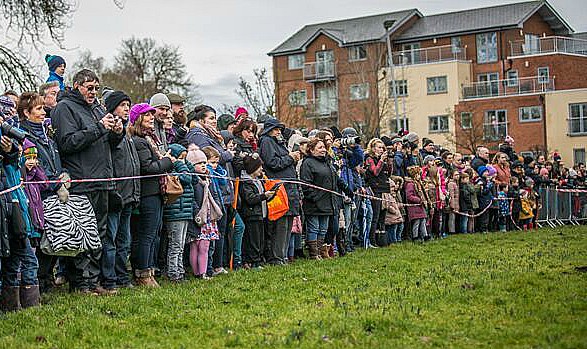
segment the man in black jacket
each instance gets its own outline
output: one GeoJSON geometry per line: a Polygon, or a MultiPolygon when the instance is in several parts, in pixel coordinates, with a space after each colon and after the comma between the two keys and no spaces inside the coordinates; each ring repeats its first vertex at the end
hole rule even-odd
{"type": "MultiPolygon", "coordinates": [[[[111,114],[106,112],[98,102],[96,96],[99,86],[99,80],[95,73],[87,69],[83,69],[74,75],[73,82],[73,89],[63,95],[52,113],[52,124],[55,130],[55,139],[59,149],[63,166],[67,169],[72,179],[109,178],[114,176],[111,148],[117,146],[122,140],[124,127],[120,118],[116,118],[111,114]]],[[[98,277],[100,273],[101,250],[83,252],[68,261],[68,268],[71,291],[79,290],[84,293],[93,294],[115,293],[114,289],[108,290],[98,287],[98,277]]],[[[86,195],[91,203],[95,213],[99,234],[104,244],[107,233],[107,216],[110,205],[115,206],[119,205],[112,194],[116,187],[113,181],[100,181],[72,184],[70,194],[86,195]]]]}
{"type": "MultiPolygon", "coordinates": [[[[120,207],[112,207],[108,214],[107,237],[104,241],[108,243],[103,245],[101,267],[103,280],[102,284],[105,288],[126,287],[130,286],[130,280],[126,266],[126,262],[130,251],[131,236],[130,227],[131,211],[138,205],[140,198],[140,179],[116,181],[116,195],[120,197],[120,207]]],[[[122,141],[112,149],[112,156],[114,168],[114,176],[119,177],[134,177],[140,175],[140,166],[138,154],[134,143],[131,137],[123,137],[122,141]]],[[[104,103],[108,112],[121,119],[124,125],[127,126],[131,100],[123,91],[113,91],[104,97],[104,103]]]]}

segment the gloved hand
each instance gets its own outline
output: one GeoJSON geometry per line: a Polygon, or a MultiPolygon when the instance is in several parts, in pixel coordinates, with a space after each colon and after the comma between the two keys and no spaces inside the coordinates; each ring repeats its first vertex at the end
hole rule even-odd
{"type": "Polygon", "coordinates": [[[58,177],[59,179],[62,183],[62,188],[64,185],[66,189],[69,189],[71,186],[71,179],[68,173],[66,172],[64,172],[58,177]]]}
{"type": "Polygon", "coordinates": [[[69,199],[69,192],[64,183],[57,191],[57,194],[59,199],[61,203],[67,203],[69,199]]]}

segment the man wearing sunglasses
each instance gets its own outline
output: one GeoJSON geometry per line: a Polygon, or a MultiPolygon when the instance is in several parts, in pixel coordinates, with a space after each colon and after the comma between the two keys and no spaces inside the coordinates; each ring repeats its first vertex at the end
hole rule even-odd
{"type": "MultiPolygon", "coordinates": [[[[97,100],[97,93],[100,87],[97,74],[84,68],[73,76],[73,89],[65,92],[52,113],[52,124],[55,130],[55,138],[63,166],[73,179],[110,178],[114,176],[111,148],[119,144],[123,137],[123,130],[122,119],[116,118],[102,107],[97,100]]],[[[68,260],[68,273],[70,277],[70,291],[78,291],[88,294],[109,294],[108,290],[98,287],[98,279],[100,272],[101,250],[84,252],[68,260]]],[[[69,191],[71,194],[86,195],[91,203],[96,217],[99,234],[102,240],[107,237],[106,230],[107,214],[110,206],[116,205],[114,192],[116,184],[112,181],[96,181],[83,183],[73,183],[69,191]]]]}

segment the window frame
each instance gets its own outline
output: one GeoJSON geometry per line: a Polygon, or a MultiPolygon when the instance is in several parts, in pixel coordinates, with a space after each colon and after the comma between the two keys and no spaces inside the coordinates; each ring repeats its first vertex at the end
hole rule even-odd
{"type": "Polygon", "coordinates": [[[578,165],[579,163],[583,163],[585,164],[587,159],[586,158],[587,155],[586,148],[573,148],[573,163],[574,165],[578,165]],[[578,152],[582,152],[583,154],[582,159],[577,159],[577,154],[578,152]]]}
{"type": "Polygon", "coordinates": [[[578,103],[569,103],[568,118],[568,136],[583,136],[587,135],[587,102],[582,102],[578,103]],[[579,130],[578,132],[573,132],[572,125],[572,120],[578,120],[579,130]],[[578,107],[579,113],[577,117],[572,117],[572,110],[574,106],[578,107]]]}
{"type": "Polygon", "coordinates": [[[304,68],[305,62],[305,54],[301,53],[301,54],[288,55],[288,70],[299,70],[304,68]],[[293,57],[300,57],[304,58],[302,60],[301,66],[297,67],[292,67],[291,63],[293,57]]]}
{"type": "Polygon", "coordinates": [[[519,85],[519,74],[518,70],[508,70],[506,74],[506,86],[509,87],[518,87],[519,85]],[[510,77],[510,73],[514,73],[515,71],[515,78],[510,77]]]}
{"type": "Polygon", "coordinates": [[[538,122],[542,121],[543,115],[543,110],[542,106],[538,105],[534,105],[536,106],[530,106],[520,107],[519,110],[519,119],[518,119],[520,123],[525,123],[538,122]],[[539,111],[539,116],[541,116],[537,119],[532,118],[525,120],[523,118],[523,114],[524,110],[528,109],[529,111],[529,115],[531,116],[532,114],[531,109],[536,107],[539,111]]]}
{"type": "Polygon", "coordinates": [[[433,134],[445,133],[449,133],[450,131],[449,115],[443,114],[445,115],[438,115],[428,116],[428,133],[433,134]],[[434,119],[438,120],[437,121],[438,129],[435,130],[431,129],[431,127],[432,123],[430,122],[434,119]],[[446,129],[442,129],[440,128],[442,124],[441,119],[446,119],[446,129]]]}
{"type": "Polygon", "coordinates": [[[460,115],[460,123],[461,129],[465,130],[472,129],[473,117],[473,113],[471,112],[461,112],[460,115]],[[463,117],[465,114],[469,116],[469,123],[468,127],[465,127],[463,121],[463,117]]]}
{"type": "Polygon", "coordinates": [[[462,43],[462,39],[461,36],[452,36],[451,38],[450,36],[451,46],[451,51],[453,54],[457,54],[463,51],[462,43]],[[458,45],[456,44],[458,41],[458,45]]]}
{"type": "Polygon", "coordinates": [[[368,59],[368,54],[366,45],[356,45],[348,48],[349,56],[349,62],[351,62],[364,61],[368,59]],[[353,53],[358,53],[362,47],[364,52],[364,56],[365,57],[361,58],[359,53],[357,57],[358,58],[353,57],[353,53]]]}
{"type": "MultiPolygon", "coordinates": [[[[395,80],[396,89],[397,95],[397,97],[407,97],[409,94],[408,86],[408,82],[406,78],[401,80],[395,80]],[[403,91],[404,89],[404,93],[400,93],[403,91]]],[[[393,98],[393,81],[390,81],[389,84],[388,95],[389,93],[389,98],[393,98]]]]}
{"type": "Polygon", "coordinates": [[[445,76],[439,76],[427,77],[426,80],[427,94],[430,95],[448,93],[448,79],[447,75],[443,75],[445,76]],[[437,84],[436,82],[441,80],[432,80],[435,79],[444,79],[445,83],[445,89],[443,90],[439,90],[435,89],[435,91],[430,91],[430,86],[429,82],[431,81],[435,81],[434,85],[436,86],[437,84]]]}
{"type": "Polygon", "coordinates": [[[291,91],[288,95],[288,104],[292,107],[298,107],[307,105],[307,91],[304,89],[300,90],[295,90],[291,91]],[[292,96],[294,96],[294,98],[297,98],[301,101],[297,103],[292,103],[292,96]],[[302,104],[302,99],[300,99],[299,94],[300,96],[303,92],[303,102],[302,104]],[[296,96],[293,95],[298,95],[296,96]]]}
{"type": "Polygon", "coordinates": [[[485,110],[483,117],[483,139],[490,141],[498,141],[504,138],[508,133],[508,122],[507,109],[496,109],[492,110],[485,110]],[[497,118],[497,124],[498,130],[495,135],[489,137],[487,130],[488,127],[494,127],[493,122],[488,122],[488,117],[490,113],[495,113],[495,117],[497,118]],[[504,117],[505,121],[499,121],[499,114],[503,112],[504,117]],[[506,126],[502,135],[501,130],[500,126],[506,126]]]}
{"type": "Polygon", "coordinates": [[[499,44],[497,38],[497,32],[489,32],[487,33],[482,33],[476,34],[475,40],[476,46],[476,56],[478,64],[490,63],[494,63],[499,61],[499,44]],[[482,59],[480,53],[484,53],[485,57],[486,58],[482,59]],[[496,57],[492,57],[491,53],[494,51],[496,57]],[[480,42],[485,38],[485,43],[480,42]],[[493,43],[495,43],[495,47],[493,47],[493,43]]]}
{"type": "Polygon", "coordinates": [[[544,66],[542,67],[538,67],[537,70],[538,83],[548,83],[550,79],[550,73],[549,68],[548,66],[544,66]],[[541,70],[546,70],[546,76],[541,75],[541,70]],[[545,77],[545,81],[544,79],[545,77]]]}
{"type": "Polygon", "coordinates": [[[364,82],[364,83],[351,84],[349,87],[349,100],[354,101],[366,100],[369,99],[370,93],[370,87],[368,82],[364,82]],[[353,88],[365,88],[365,95],[362,97],[356,98],[352,98],[354,97],[353,92],[353,88]]]}

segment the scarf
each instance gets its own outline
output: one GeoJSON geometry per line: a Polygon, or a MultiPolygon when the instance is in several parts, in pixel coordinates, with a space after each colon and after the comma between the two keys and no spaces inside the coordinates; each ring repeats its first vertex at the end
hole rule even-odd
{"type": "Polygon", "coordinates": [[[211,177],[211,181],[213,185],[214,189],[218,194],[222,205],[224,205],[224,204],[221,187],[223,187],[227,185],[227,179],[225,178],[217,178],[220,177],[225,177],[227,176],[227,172],[219,165],[218,166],[216,170],[215,170],[209,165],[207,165],[208,170],[213,177],[211,177]]]}
{"type": "Polygon", "coordinates": [[[145,138],[151,146],[152,148],[159,157],[160,158],[162,158],[163,154],[159,151],[159,147],[161,143],[158,136],[157,135],[154,130],[150,129],[142,129],[141,131],[145,138]]]}
{"type": "Polygon", "coordinates": [[[200,128],[202,128],[211,138],[217,140],[224,148],[224,140],[219,131],[215,128],[211,127],[208,125],[201,123],[199,123],[200,128]]]}
{"type": "Polygon", "coordinates": [[[24,120],[21,125],[24,125],[29,129],[31,134],[37,138],[41,140],[46,144],[48,144],[49,140],[43,123],[38,123],[32,122],[28,120],[24,120]]]}

